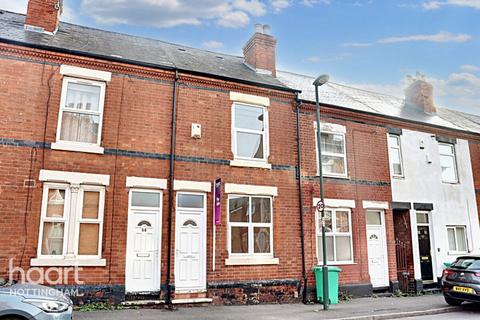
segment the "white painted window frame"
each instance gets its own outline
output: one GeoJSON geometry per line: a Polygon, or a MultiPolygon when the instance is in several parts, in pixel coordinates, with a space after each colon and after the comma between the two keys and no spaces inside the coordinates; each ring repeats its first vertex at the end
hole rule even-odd
{"type": "Polygon", "coordinates": [[[79,191],[76,212],[75,240],[75,257],[82,259],[101,259],[102,252],[103,228],[104,216],[105,194],[105,188],[100,186],[82,185],[79,191]],[[96,255],[80,255],[79,252],[80,228],[80,224],[99,224],[99,237],[97,253],[96,255]],[[99,192],[99,198],[98,219],[89,219],[83,218],[83,208],[84,192],[86,191],[99,192]]]}
{"type": "Polygon", "coordinates": [[[266,106],[258,105],[242,102],[232,102],[232,110],[231,120],[232,126],[232,149],[234,156],[234,160],[230,162],[232,166],[247,166],[267,168],[272,168],[268,165],[269,149],[269,121],[268,110],[266,106]],[[262,135],[263,149],[263,158],[261,159],[246,157],[238,156],[237,151],[237,132],[247,133],[258,134],[262,135]],[[249,129],[239,128],[236,127],[235,111],[237,105],[255,108],[262,109],[264,118],[263,125],[263,131],[249,129]]]}
{"type": "Polygon", "coordinates": [[[451,250],[449,246],[448,250],[448,253],[453,255],[460,254],[465,254],[469,252],[468,246],[467,229],[466,225],[449,225],[446,227],[447,231],[447,240],[448,238],[448,230],[453,229],[455,237],[455,250],[451,250]],[[458,249],[459,245],[459,238],[457,234],[457,228],[463,228],[464,230],[464,241],[466,250],[464,251],[459,251],[458,249]]]}
{"type": "MultiPolygon", "coordinates": [[[[346,134],[343,132],[321,129],[321,134],[323,133],[328,134],[341,135],[343,140],[344,154],[328,152],[322,149],[322,156],[327,156],[342,157],[343,159],[345,171],[343,174],[328,173],[324,171],[322,172],[323,176],[329,177],[340,178],[348,178],[347,154],[346,134]]],[[[318,176],[320,172],[320,163],[318,157],[318,145],[317,128],[316,123],[314,123],[315,143],[315,147],[316,171],[318,176]]]]}
{"type": "MultiPolygon", "coordinates": [[[[447,146],[451,148],[452,152],[448,154],[440,152],[440,147],[439,150],[439,155],[441,159],[442,155],[444,157],[448,157],[453,158],[453,167],[455,174],[455,179],[453,180],[445,180],[443,176],[443,172],[441,172],[442,178],[442,182],[449,183],[458,183],[459,181],[457,165],[456,152],[455,144],[442,142],[438,142],[439,147],[443,145],[443,146],[447,146]]],[[[441,161],[440,163],[440,170],[441,168],[441,161]]]]}
{"type": "Polygon", "coordinates": [[[37,257],[47,259],[64,259],[65,257],[68,243],[69,229],[70,212],[71,196],[70,189],[68,184],[56,183],[44,183],[43,189],[41,209],[41,215],[39,233],[37,251],[37,257]],[[63,222],[64,224],[63,246],[63,250],[61,255],[42,255],[44,223],[46,222],[63,222]],[[64,210],[63,214],[63,218],[50,218],[46,216],[47,212],[48,200],[48,191],[51,189],[58,189],[65,190],[64,210]]]}
{"type": "Polygon", "coordinates": [[[103,123],[104,105],[105,99],[106,83],[104,82],[71,77],[65,76],[63,79],[60,105],[57,125],[56,142],[51,144],[52,149],[83,152],[103,154],[104,150],[100,145],[101,143],[103,123]],[[99,116],[99,124],[97,138],[97,142],[95,143],[76,142],[76,141],[61,140],[62,121],[64,112],[72,112],[72,110],[65,107],[65,105],[69,83],[74,83],[100,87],[99,107],[99,111],[77,110],[73,110],[73,112],[88,115],[94,115],[99,116]]]}
{"type": "Polygon", "coordinates": [[[229,194],[228,197],[227,209],[228,214],[227,221],[228,228],[227,229],[227,238],[228,244],[227,246],[230,260],[237,259],[250,259],[254,260],[259,259],[273,259],[274,255],[273,240],[273,197],[269,196],[256,195],[234,194],[229,194]],[[231,222],[229,209],[230,199],[236,197],[249,197],[249,222],[231,222]],[[265,198],[270,200],[270,223],[257,223],[251,222],[251,218],[252,198],[265,198]],[[248,227],[248,236],[249,244],[248,253],[231,253],[231,227],[248,227]],[[270,253],[254,253],[254,227],[265,227],[270,228],[270,253]]]}
{"type": "MultiPolygon", "coordinates": [[[[334,246],[333,250],[334,256],[334,261],[326,261],[330,264],[336,265],[349,264],[354,264],[354,255],[353,246],[352,223],[351,219],[352,217],[352,213],[350,208],[338,208],[328,207],[324,210],[333,212],[331,216],[332,222],[332,230],[336,230],[336,211],[344,211],[348,212],[349,218],[349,232],[326,232],[326,236],[332,236],[334,240],[333,241],[334,246]],[[351,260],[337,261],[335,256],[337,255],[336,251],[335,236],[349,236],[350,240],[350,247],[352,259],[351,260]]],[[[320,223],[319,225],[320,214],[316,209],[316,253],[318,264],[322,264],[323,262],[322,257],[320,257],[320,251],[318,245],[318,238],[322,236],[322,231],[320,223]]]]}
{"type": "Polygon", "coordinates": [[[390,168],[392,177],[399,178],[403,178],[405,177],[403,161],[403,157],[401,144],[401,140],[400,135],[394,134],[389,133],[388,136],[389,157],[390,161],[390,168]],[[394,173],[394,169],[392,160],[390,156],[390,149],[392,149],[396,150],[399,154],[400,161],[401,173],[400,175],[394,173]],[[398,146],[399,147],[390,145],[390,138],[394,138],[397,140],[398,146]]]}
{"type": "Polygon", "coordinates": [[[78,192],[76,209],[71,207],[71,197],[70,184],[62,183],[55,183],[45,182],[43,188],[40,225],[37,252],[37,259],[65,260],[67,257],[67,249],[69,245],[69,241],[74,241],[73,247],[74,247],[74,260],[100,260],[102,252],[104,211],[105,197],[105,189],[103,186],[81,185],[78,192]],[[64,222],[64,239],[62,255],[42,255],[43,235],[43,228],[44,222],[64,222]],[[98,255],[78,255],[80,223],[95,223],[99,224],[99,232],[98,255]],[[57,188],[65,190],[65,195],[64,214],[63,219],[57,218],[47,218],[48,190],[57,188]],[[96,191],[100,192],[99,215],[98,219],[82,219],[83,195],[83,191],[96,191]],[[74,237],[70,233],[70,222],[74,220],[75,226],[74,237]],[[72,220],[72,214],[74,219],[72,220]]]}

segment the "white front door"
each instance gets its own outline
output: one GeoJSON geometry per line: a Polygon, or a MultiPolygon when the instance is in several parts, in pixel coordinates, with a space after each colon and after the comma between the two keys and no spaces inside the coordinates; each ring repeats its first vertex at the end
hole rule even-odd
{"type": "Polygon", "coordinates": [[[175,288],[176,292],[196,292],[206,290],[206,194],[201,193],[179,192],[177,194],[176,218],[175,259],[175,288]]]}
{"type": "Polygon", "coordinates": [[[368,256],[369,266],[369,271],[372,287],[382,287],[389,286],[388,258],[387,253],[386,238],[384,218],[384,211],[366,211],[366,220],[367,224],[366,228],[367,234],[368,256]]]}
{"type": "Polygon", "coordinates": [[[129,198],[128,228],[127,239],[126,268],[126,291],[130,293],[136,293],[143,292],[148,293],[160,291],[160,253],[161,221],[161,214],[162,194],[156,191],[140,190],[131,190],[129,198]]]}

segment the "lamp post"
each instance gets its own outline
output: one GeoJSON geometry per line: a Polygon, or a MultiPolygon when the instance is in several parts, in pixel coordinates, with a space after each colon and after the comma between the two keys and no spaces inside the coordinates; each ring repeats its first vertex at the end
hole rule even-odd
{"type": "Polygon", "coordinates": [[[323,285],[323,309],[327,311],[329,304],[328,285],[328,275],[326,241],[325,219],[325,215],[323,174],[322,161],[321,138],[320,115],[319,96],[318,91],[318,87],[324,85],[329,79],[329,75],[322,75],[317,77],[313,83],[315,87],[316,109],[317,135],[317,144],[319,168],[320,196],[320,201],[317,206],[317,210],[321,213],[322,241],[322,259],[323,267],[322,265],[323,285]]]}

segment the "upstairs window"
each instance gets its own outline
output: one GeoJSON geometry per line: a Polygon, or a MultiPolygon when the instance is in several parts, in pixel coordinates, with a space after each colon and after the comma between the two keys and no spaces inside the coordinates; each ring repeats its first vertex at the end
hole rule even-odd
{"type": "Polygon", "coordinates": [[[63,82],[62,97],[59,118],[59,124],[57,132],[57,141],[66,141],[75,143],[100,145],[104,98],[105,92],[105,83],[96,81],[83,80],[65,77],[63,82]]]}
{"type": "Polygon", "coordinates": [[[445,143],[439,143],[439,148],[440,160],[442,179],[443,182],[452,183],[458,183],[458,178],[456,161],[455,152],[455,148],[453,144],[445,143]]]}
{"type": "Polygon", "coordinates": [[[268,121],[267,117],[267,113],[264,107],[249,105],[238,103],[234,103],[233,108],[233,138],[235,159],[262,161],[266,162],[268,155],[268,144],[267,125],[268,121]]]}
{"type": "Polygon", "coordinates": [[[404,175],[402,156],[400,135],[389,134],[388,141],[389,149],[389,153],[390,167],[392,176],[397,177],[403,177],[404,175]]]}
{"type": "MultiPolygon", "coordinates": [[[[322,165],[322,171],[323,175],[337,177],[347,177],[347,162],[346,151],[345,132],[324,130],[323,127],[321,131],[322,165]]],[[[315,129],[315,147],[317,163],[317,174],[319,174],[318,152],[316,123],[314,123],[315,129]]],[[[326,126],[332,126],[332,124],[326,124],[326,126]]],[[[342,131],[346,128],[342,127],[342,131]]],[[[337,125],[335,126],[339,127],[341,126],[337,125]]]]}

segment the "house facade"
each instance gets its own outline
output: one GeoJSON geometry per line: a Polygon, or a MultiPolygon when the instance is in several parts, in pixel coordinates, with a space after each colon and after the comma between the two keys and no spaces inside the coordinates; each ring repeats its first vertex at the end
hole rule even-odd
{"type": "MultiPolygon", "coordinates": [[[[404,291],[417,292],[436,286],[446,264],[463,254],[478,254],[480,250],[478,246],[480,233],[477,204],[478,198],[478,121],[477,117],[442,108],[437,109],[433,101],[433,87],[419,78],[407,88],[405,100],[330,82],[319,88],[322,120],[322,134],[326,137],[338,132],[337,140],[347,145],[345,153],[355,163],[345,162],[346,166],[340,165],[338,149],[333,153],[329,150],[334,143],[325,142],[322,148],[327,198],[332,194],[344,199],[348,193],[346,185],[354,185],[355,194],[361,197],[350,204],[358,219],[355,225],[356,232],[362,234],[357,241],[357,253],[350,264],[332,259],[331,264],[340,266],[344,273],[353,268],[355,276],[361,274],[362,263],[368,264],[369,281],[360,286],[368,292],[368,285],[375,290],[388,286],[393,290],[399,288],[404,291]],[[338,124],[343,121],[349,123],[352,129],[339,129],[338,124]],[[357,190],[367,185],[362,193],[357,190]],[[366,252],[360,253],[361,248],[366,248],[366,252]],[[350,130],[358,135],[347,134],[350,130]],[[354,145],[349,149],[349,143],[354,145]]],[[[278,72],[279,79],[290,86],[301,89],[305,108],[314,110],[313,78],[288,72],[278,72]]],[[[302,158],[308,163],[315,163],[316,151],[314,143],[315,134],[312,129],[303,131],[313,140],[311,145],[303,148],[302,158]]],[[[318,190],[318,170],[315,176],[304,175],[307,180],[311,180],[318,190]]],[[[353,282],[345,273],[339,280],[353,282]]],[[[312,112],[309,121],[314,121],[316,115],[312,112]]]]}
{"type": "Polygon", "coordinates": [[[406,116],[396,101],[365,94],[365,103],[359,103],[359,94],[329,83],[322,91],[322,123],[317,129],[310,78],[275,70],[275,40],[261,24],[244,46],[244,56],[238,57],[59,22],[62,7],[52,0],[30,0],[26,16],[3,11],[0,17],[0,80],[4,89],[0,91],[0,178],[1,251],[0,273],[20,279],[26,274],[38,282],[77,290],[76,303],[95,301],[151,300],[178,303],[253,304],[263,302],[291,302],[312,297],[315,284],[311,268],[321,263],[319,216],[315,209],[319,194],[316,130],[321,129],[325,183],[328,264],[341,266],[340,289],[356,295],[369,295],[374,290],[396,290],[405,278],[399,267],[399,242],[411,244],[404,248],[411,283],[424,283],[417,232],[422,227],[419,214],[425,212],[432,232],[431,243],[432,253],[432,275],[441,273],[441,263],[461,252],[478,252],[479,222],[474,192],[479,196],[479,137],[476,123],[463,128],[453,116],[426,116],[415,122],[419,112],[406,116]],[[367,109],[370,104],[403,112],[394,116],[367,109]],[[465,243],[455,240],[455,250],[445,251],[447,237],[460,239],[463,231],[465,243]],[[394,161],[395,149],[400,155],[401,165],[394,161]],[[442,181],[445,174],[458,180],[442,181]],[[63,274],[70,268],[75,269],[75,274],[63,274]],[[453,146],[449,155],[445,144],[453,146]]]}

